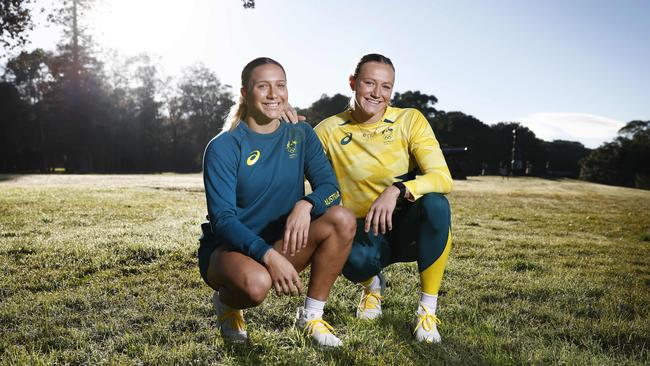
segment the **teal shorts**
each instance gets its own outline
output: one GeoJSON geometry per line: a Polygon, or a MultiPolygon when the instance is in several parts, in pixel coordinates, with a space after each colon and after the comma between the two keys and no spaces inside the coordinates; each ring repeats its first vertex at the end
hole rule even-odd
{"type": "MultiPolygon", "coordinates": [[[[200,274],[204,281],[209,285],[207,278],[207,274],[211,255],[216,249],[225,243],[213,234],[209,222],[205,222],[201,224],[202,234],[199,239],[198,260],[200,274]]],[[[286,222],[287,214],[279,218],[267,226],[259,235],[268,243],[273,243],[282,238],[284,227],[286,222]]]]}
{"type": "Polygon", "coordinates": [[[209,222],[201,223],[202,234],[199,240],[200,245],[198,251],[198,262],[199,266],[200,274],[204,281],[209,285],[207,278],[207,273],[211,255],[222,243],[217,240],[212,233],[209,222]]]}

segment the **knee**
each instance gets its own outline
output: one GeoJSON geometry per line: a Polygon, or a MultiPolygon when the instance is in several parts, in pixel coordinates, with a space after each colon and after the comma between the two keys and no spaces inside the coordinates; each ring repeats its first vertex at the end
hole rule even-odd
{"type": "Polygon", "coordinates": [[[338,234],[344,237],[344,242],[349,245],[351,244],[351,240],[354,238],[356,230],[356,219],[353,213],[348,209],[341,206],[335,206],[330,208],[327,212],[332,223],[335,229],[338,234]]]}
{"type": "Polygon", "coordinates": [[[433,223],[437,223],[448,222],[450,221],[451,212],[449,203],[446,197],[439,193],[428,193],[421,197],[422,203],[423,212],[426,217],[433,223]]]}
{"type": "Polygon", "coordinates": [[[364,281],[380,272],[382,268],[377,259],[364,250],[354,250],[359,248],[354,246],[342,271],[343,275],[349,280],[353,282],[359,282],[364,281]]]}
{"type": "Polygon", "coordinates": [[[265,299],[272,284],[269,274],[262,271],[256,271],[245,274],[244,279],[244,292],[248,298],[247,300],[251,305],[252,307],[260,305],[265,299]]]}

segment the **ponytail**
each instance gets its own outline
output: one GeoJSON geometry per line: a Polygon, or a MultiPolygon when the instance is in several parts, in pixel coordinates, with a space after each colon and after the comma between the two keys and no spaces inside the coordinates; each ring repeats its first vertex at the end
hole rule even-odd
{"type": "Polygon", "coordinates": [[[243,95],[240,94],[238,101],[231,107],[229,112],[226,117],[226,120],[223,126],[222,131],[233,131],[237,127],[241,120],[245,118],[247,110],[246,104],[246,100],[243,95]]]}

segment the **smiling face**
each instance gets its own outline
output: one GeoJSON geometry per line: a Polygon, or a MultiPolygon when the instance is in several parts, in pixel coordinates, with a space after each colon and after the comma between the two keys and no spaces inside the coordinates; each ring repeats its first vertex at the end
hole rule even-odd
{"type": "Polygon", "coordinates": [[[382,116],[389,103],[393,89],[395,74],[392,66],[388,64],[373,61],[364,63],[361,67],[357,76],[350,76],[350,86],[355,94],[355,105],[352,115],[358,121],[364,123],[374,123],[382,116]]]}
{"type": "Polygon", "coordinates": [[[265,64],[255,68],[252,72],[246,89],[242,88],[241,92],[246,99],[246,103],[248,107],[247,112],[246,120],[261,126],[265,126],[279,119],[283,110],[285,110],[288,97],[287,83],[285,74],[281,67],[274,64],[265,64]]]}

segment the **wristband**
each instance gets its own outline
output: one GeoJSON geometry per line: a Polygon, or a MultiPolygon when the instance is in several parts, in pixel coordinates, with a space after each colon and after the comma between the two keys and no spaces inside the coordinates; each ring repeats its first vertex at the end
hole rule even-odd
{"type": "Polygon", "coordinates": [[[396,182],[392,185],[398,188],[400,193],[398,198],[405,198],[406,196],[406,186],[402,183],[404,182],[396,182]]]}
{"type": "Polygon", "coordinates": [[[308,196],[305,196],[300,199],[303,200],[312,204],[313,207],[312,208],[316,206],[315,202],[312,198],[308,196]]]}

